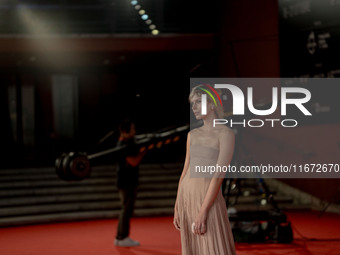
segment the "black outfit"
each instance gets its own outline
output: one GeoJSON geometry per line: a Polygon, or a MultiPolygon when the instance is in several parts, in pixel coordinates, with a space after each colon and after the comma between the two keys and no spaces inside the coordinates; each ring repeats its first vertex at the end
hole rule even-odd
{"type": "Polygon", "coordinates": [[[119,192],[121,203],[122,209],[119,216],[119,219],[116,239],[121,240],[129,236],[130,224],[130,219],[133,214],[137,191],[137,187],[139,183],[139,166],[134,167],[128,164],[125,157],[132,156],[137,156],[138,150],[133,138],[125,141],[119,141],[116,146],[126,146],[126,148],[122,150],[119,156],[118,164],[117,181],[117,187],[119,192]]]}

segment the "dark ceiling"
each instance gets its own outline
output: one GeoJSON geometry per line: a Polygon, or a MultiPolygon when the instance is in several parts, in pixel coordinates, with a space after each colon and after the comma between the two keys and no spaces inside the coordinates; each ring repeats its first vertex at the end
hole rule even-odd
{"type": "Polygon", "coordinates": [[[138,0],[74,0],[70,1],[62,0],[2,0],[0,3],[0,34],[93,34],[132,33],[150,33],[149,25],[141,17],[139,11],[144,10],[148,17],[161,33],[210,33],[215,31],[219,15],[220,3],[218,0],[205,1],[199,0],[138,0]]]}
{"type": "Polygon", "coordinates": [[[85,66],[89,67],[94,66],[108,68],[124,64],[136,64],[143,63],[143,58],[152,58],[156,61],[172,61],[168,52],[172,53],[177,59],[176,61],[186,62],[190,66],[200,64],[215,47],[215,33],[218,28],[217,23],[221,9],[219,0],[208,1],[176,0],[77,0],[70,1],[62,0],[1,0],[0,5],[0,64],[1,68],[26,67],[59,67],[68,68],[85,66]],[[151,34],[152,30],[146,20],[152,23],[160,33],[156,36],[151,34]],[[141,9],[149,16],[147,20],[142,19],[141,9]],[[157,59],[158,55],[162,59],[157,59]]]}

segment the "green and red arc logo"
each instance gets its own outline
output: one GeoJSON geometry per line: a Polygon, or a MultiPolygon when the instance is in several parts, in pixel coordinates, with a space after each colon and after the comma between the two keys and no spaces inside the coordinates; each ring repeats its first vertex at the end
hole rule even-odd
{"type": "MultiPolygon", "coordinates": [[[[207,87],[215,94],[221,105],[223,107],[222,101],[218,93],[213,87],[208,84],[201,84],[207,87]]],[[[217,103],[214,97],[210,91],[204,88],[200,88],[202,87],[198,88],[205,92],[211,97],[214,102],[214,103],[217,108],[217,103]]]]}

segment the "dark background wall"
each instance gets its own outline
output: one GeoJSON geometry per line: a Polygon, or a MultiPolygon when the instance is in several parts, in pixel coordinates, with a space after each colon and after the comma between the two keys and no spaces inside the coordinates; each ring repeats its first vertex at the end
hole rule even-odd
{"type": "MultiPolygon", "coordinates": [[[[222,77],[279,77],[283,69],[292,72],[292,65],[296,60],[291,56],[291,63],[280,62],[279,5],[277,1],[265,0],[259,1],[239,0],[237,1],[227,1],[224,18],[223,27],[221,34],[219,66],[222,77]]],[[[319,123],[311,126],[303,126],[296,129],[272,128],[249,129],[244,131],[243,142],[249,150],[251,157],[257,162],[266,162],[278,165],[287,162],[313,163],[329,162],[339,162],[340,150],[339,146],[340,136],[340,124],[319,123]],[[305,156],[310,153],[314,156],[305,156]]],[[[281,179],[287,183],[322,199],[336,201],[340,199],[337,193],[340,187],[340,179],[281,179]]],[[[257,101],[270,99],[271,87],[256,87],[257,101]]],[[[294,76],[300,73],[295,64],[293,71],[296,70],[294,76]]],[[[289,43],[288,47],[292,44],[293,38],[288,38],[289,43]]],[[[313,76],[312,69],[309,75],[313,76]]],[[[305,66],[301,66],[303,71],[305,66]]]]}
{"type": "MultiPolygon", "coordinates": [[[[279,2],[270,0],[230,0],[210,2],[209,9],[204,1],[160,1],[158,6],[146,6],[161,32],[159,36],[151,36],[149,28],[142,23],[134,10],[119,5],[119,1],[113,1],[114,7],[108,15],[113,19],[101,19],[90,24],[85,22],[86,12],[95,6],[95,2],[87,1],[88,8],[78,8],[79,22],[73,22],[69,13],[68,24],[56,14],[54,24],[59,24],[56,32],[62,36],[53,37],[42,34],[43,30],[33,36],[27,36],[30,31],[16,28],[24,25],[0,26],[4,35],[0,38],[1,124],[1,159],[3,168],[33,165],[53,165],[55,157],[64,151],[75,150],[95,151],[114,145],[114,137],[98,147],[97,142],[109,132],[116,129],[118,121],[126,115],[135,117],[140,132],[152,132],[162,128],[182,125],[189,121],[189,106],[187,100],[189,89],[189,77],[280,77],[287,63],[282,63],[280,52],[283,46],[279,28],[279,2]],[[69,116],[67,128],[63,128],[60,116],[69,116]]],[[[278,128],[245,129],[243,142],[254,159],[259,162],[265,161],[278,164],[291,160],[298,162],[338,162],[340,137],[339,124],[320,123],[288,130],[278,128]]],[[[340,179],[287,179],[283,181],[323,199],[330,200],[340,186],[340,179]]],[[[164,160],[183,160],[183,143],[168,152],[164,160]]],[[[256,88],[256,101],[266,100],[270,94],[266,86],[256,88]]],[[[35,14],[49,10],[62,11],[61,1],[55,1],[48,9],[34,8],[35,14]]],[[[9,19],[14,19],[10,11],[11,4],[7,4],[9,19]]],[[[108,6],[102,4],[95,11],[99,13],[101,8],[107,10],[108,6]]],[[[94,20],[100,17],[91,12],[94,20]]]]}

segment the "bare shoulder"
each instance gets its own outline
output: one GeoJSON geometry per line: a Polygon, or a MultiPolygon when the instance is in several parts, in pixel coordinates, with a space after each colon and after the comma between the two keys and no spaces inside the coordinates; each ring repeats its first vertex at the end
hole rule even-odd
{"type": "Polygon", "coordinates": [[[199,131],[198,128],[197,128],[190,130],[188,133],[188,138],[193,137],[191,136],[196,136],[199,131]]]}

